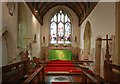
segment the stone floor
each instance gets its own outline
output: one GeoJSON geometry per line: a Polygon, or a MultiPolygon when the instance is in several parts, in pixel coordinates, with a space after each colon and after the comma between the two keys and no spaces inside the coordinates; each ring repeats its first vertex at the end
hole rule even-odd
{"type": "Polygon", "coordinates": [[[54,84],[52,83],[56,84],[56,83],[58,84],[61,83],[59,84],[63,83],[67,83],[72,84],[74,81],[72,77],[73,76],[49,76],[47,82],[47,84],[54,84]]]}

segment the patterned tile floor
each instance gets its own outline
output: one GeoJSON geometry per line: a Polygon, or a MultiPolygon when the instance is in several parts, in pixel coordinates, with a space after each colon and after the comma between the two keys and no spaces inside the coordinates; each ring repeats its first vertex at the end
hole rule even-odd
{"type": "Polygon", "coordinates": [[[74,78],[71,76],[49,76],[47,80],[46,79],[46,84],[75,84],[75,82],[80,82],[80,76],[78,77],[79,76],[74,76],[74,78]]]}

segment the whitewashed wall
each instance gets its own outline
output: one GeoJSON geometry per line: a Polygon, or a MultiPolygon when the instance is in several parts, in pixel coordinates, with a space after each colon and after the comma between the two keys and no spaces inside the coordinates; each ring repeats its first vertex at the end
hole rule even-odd
{"type": "MultiPolygon", "coordinates": [[[[16,58],[19,53],[17,52],[20,52],[20,49],[17,48],[17,34],[18,30],[17,32],[18,26],[18,5],[16,4],[15,12],[12,17],[11,14],[10,16],[8,9],[6,5],[7,4],[3,2],[2,5],[2,30],[9,30],[13,37],[12,39],[14,43],[14,47],[13,48],[15,49],[10,49],[14,51],[14,55],[10,58],[11,60],[15,58],[16,58]]],[[[27,23],[28,27],[28,37],[30,37],[30,40],[29,41],[32,45],[32,56],[35,56],[40,57],[40,52],[41,50],[40,51],[41,47],[40,49],[41,45],[40,46],[41,42],[40,44],[41,34],[40,36],[41,28],[41,24],[37,21],[36,17],[35,19],[32,13],[25,3],[22,3],[26,6],[27,10],[27,19],[28,25],[27,23]],[[35,34],[37,35],[37,43],[33,43],[33,39],[35,34]]],[[[7,59],[2,59],[2,61],[6,60],[7,59]]],[[[6,51],[1,51],[4,52],[6,51]]],[[[4,65],[3,63],[2,65],[4,65]]]]}
{"type": "Polygon", "coordinates": [[[28,8],[27,13],[28,17],[27,15],[28,21],[28,36],[30,37],[30,41],[28,42],[31,42],[32,46],[32,57],[34,57],[35,56],[40,58],[41,45],[40,44],[41,34],[40,36],[41,30],[41,25],[38,21],[34,16],[30,10],[28,8]],[[34,43],[33,44],[34,37],[35,33],[36,35],[36,41],[38,42],[34,43]]]}
{"type": "MultiPolygon", "coordinates": [[[[18,12],[17,7],[17,3],[16,5],[15,12],[13,16],[10,15],[8,9],[6,5],[6,3],[2,3],[2,30],[3,32],[2,33],[7,30],[7,32],[8,30],[10,34],[11,32],[11,36],[14,43],[13,42],[14,49],[10,49],[13,50],[14,53],[12,55],[8,60],[11,60],[15,58],[17,54],[16,51],[17,53],[17,18],[18,14],[17,10],[18,12]]],[[[9,56],[2,55],[2,56],[7,57],[9,56]]],[[[7,59],[2,59],[2,61],[6,60],[7,59]]],[[[2,50],[3,54],[5,51],[2,50]]],[[[12,44],[10,43],[9,43],[10,45],[12,44]]],[[[3,45],[2,45],[3,47],[5,46],[3,45]]]]}
{"type": "MultiPolygon", "coordinates": [[[[91,25],[91,53],[90,57],[91,55],[93,59],[91,60],[96,60],[94,59],[95,57],[95,44],[96,40],[98,37],[105,38],[106,38],[106,34],[110,35],[109,36],[109,38],[113,35],[115,35],[115,2],[101,2],[97,4],[97,5],[87,18],[85,20],[82,24],[80,28],[80,46],[83,51],[84,47],[84,41],[83,36],[84,38],[84,32],[85,26],[87,21],[89,21],[91,25]]],[[[103,70],[103,64],[105,53],[105,47],[106,43],[105,45],[106,42],[102,42],[102,46],[103,50],[100,52],[102,52],[101,61],[102,59],[101,64],[101,70],[103,70]]],[[[102,77],[103,75],[103,71],[101,71],[102,77]]]]}
{"type": "Polygon", "coordinates": [[[80,34],[81,38],[81,41],[80,46],[81,44],[81,48],[82,50],[84,46],[84,42],[82,41],[83,39],[84,32],[86,21],[90,21],[92,34],[91,40],[92,46],[91,44],[91,48],[95,48],[95,41],[98,36],[102,36],[102,38],[105,38],[106,34],[110,35],[109,36],[109,37],[115,34],[115,3],[113,2],[100,2],[100,4],[99,2],[95,8],[86,19],[82,24],[80,28],[81,30],[81,36],[80,34]]]}

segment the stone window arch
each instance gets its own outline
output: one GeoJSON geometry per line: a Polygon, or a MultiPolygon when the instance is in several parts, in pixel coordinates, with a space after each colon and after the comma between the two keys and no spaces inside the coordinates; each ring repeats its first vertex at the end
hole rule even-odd
{"type": "Polygon", "coordinates": [[[71,21],[67,13],[64,11],[60,9],[60,10],[55,13],[52,17],[50,21],[50,37],[49,35],[50,40],[50,44],[71,44],[71,32],[72,26],[71,21]]]}

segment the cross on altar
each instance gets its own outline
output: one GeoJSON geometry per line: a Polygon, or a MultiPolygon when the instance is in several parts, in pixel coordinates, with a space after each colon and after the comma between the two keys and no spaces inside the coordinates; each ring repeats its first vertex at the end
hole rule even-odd
{"type": "Polygon", "coordinates": [[[28,50],[28,41],[30,38],[29,39],[27,35],[26,34],[26,38],[24,38],[26,41],[26,50],[28,50]]]}
{"type": "Polygon", "coordinates": [[[108,39],[108,35],[106,35],[106,39],[101,39],[104,41],[106,41],[106,53],[105,57],[107,62],[111,62],[110,57],[111,59],[111,55],[109,53],[109,48],[108,41],[113,39],[108,39]]]}

